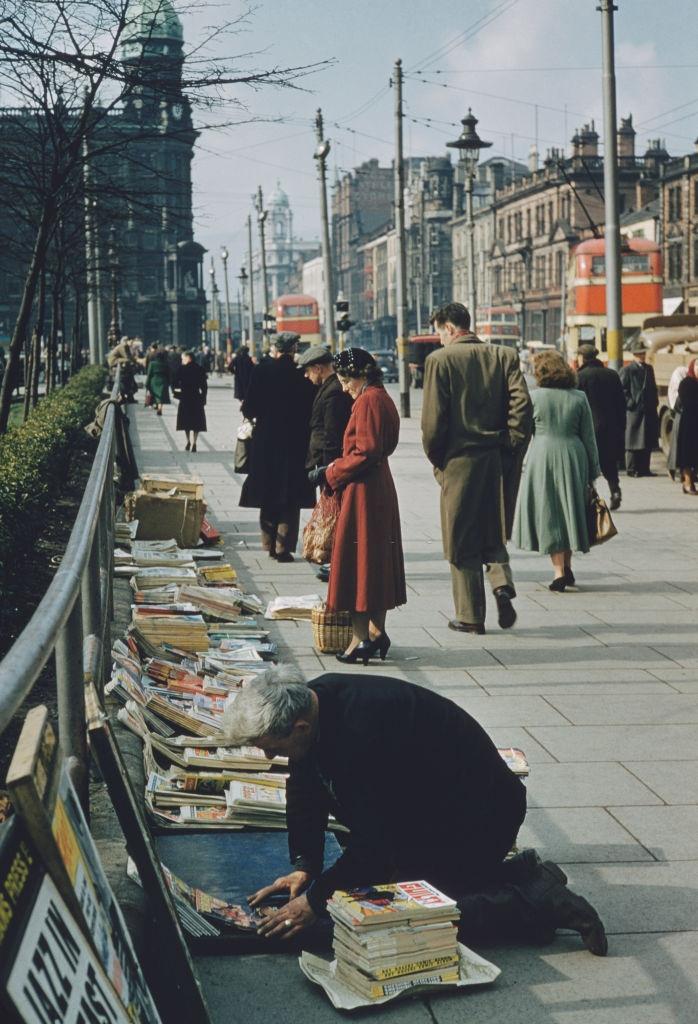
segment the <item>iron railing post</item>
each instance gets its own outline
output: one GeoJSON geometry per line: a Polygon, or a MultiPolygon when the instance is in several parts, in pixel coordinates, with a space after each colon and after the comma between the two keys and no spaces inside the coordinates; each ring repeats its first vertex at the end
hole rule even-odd
{"type": "Polygon", "coordinates": [[[89,802],[84,690],[83,642],[81,600],[78,594],[65,624],[59,631],[55,648],[59,737],[64,757],[77,759],[73,766],[72,779],[85,813],[89,814],[89,802]]]}

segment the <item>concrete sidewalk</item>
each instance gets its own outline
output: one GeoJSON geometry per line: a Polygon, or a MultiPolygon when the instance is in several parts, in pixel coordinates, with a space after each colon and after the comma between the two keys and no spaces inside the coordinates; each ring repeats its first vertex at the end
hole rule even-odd
{"type": "MultiPolygon", "coordinates": [[[[529,812],[519,840],[565,866],[572,888],[587,896],[598,909],[609,933],[610,953],[605,961],[588,955],[576,937],[560,936],[551,947],[483,950],[503,971],[492,989],[399,1003],[379,1015],[405,1024],[445,1024],[463,1020],[555,1024],[693,1024],[697,1019],[698,923],[698,504],[671,483],[658,456],[655,479],[623,480],[623,506],[616,516],[620,537],[574,562],[579,588],[561,595],[549,593],[550,564],[544,556],[512,552],[519,618],[515,629],[502,633],[490,607],[485,637],[462,636],[446,628],[452,613],[448,567],[441,555],[437,488],[422,452],[419,433],[420,392],[412,392],[412,419],[403,422],[400,445],[391,463],[399,492],[408,584],[408,605],[389,615],[387,627],[394,644],[382,672],[431,687],[456,701],[481,721],[498,745],[520,746],[530,759],[529,812]]],[[[226,549],[247,587],[265,599],[281,594],[324,593],[308,564],[277,565],[260,551],[256,511],[237,508],[241,481],[232,471],[232,453],[239,412],[229,382],[212,377],[207,408],[209,431],[200,437],[198,454],[183,453],[183,435],[174,433],[175,405],[166,407],[162,419],[141,405],[129,407],[132,436],[140,471],[189,472],[202,476],[212,516],[225,535],[226,549]]],[[[303,979],[292,956],[199,959],[198,963],[215,1022],[332,1021],[338,1016],[323,995],[303,979]]],[[[343,667],[314,651],[308,623],[271,623],[282,660],[294,661],[311,676],[343,667]]]]}

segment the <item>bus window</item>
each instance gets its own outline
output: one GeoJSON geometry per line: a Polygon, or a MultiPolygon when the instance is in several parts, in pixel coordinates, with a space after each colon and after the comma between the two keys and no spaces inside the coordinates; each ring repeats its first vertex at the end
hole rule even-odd
{"type": "Polygon", "coordinates": [[[282,306],[283,316],[287,318],[308,316],[312,316],[317,313],[312,305],[284,305],[282,306]]]}
{"type": "MultiPolygon", "coordinates": [[[[623,272],[634,273],[649,273],[650,267],[648,254],[632,252],[622,254],[621,263],[623,272]]],[[[602,255],[592,257],[592,276],[605,276],[605,257],[602,255]]]]}

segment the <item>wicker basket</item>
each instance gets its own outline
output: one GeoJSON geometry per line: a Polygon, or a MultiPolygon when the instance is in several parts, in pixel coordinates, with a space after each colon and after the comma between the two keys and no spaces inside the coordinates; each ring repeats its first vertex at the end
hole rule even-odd
{"type": "Polygon", "coordinates": [[[352,638],[351,615],[347,612],[329,612],[323,604],[312,609],[311,616],[314,646],[321,653],[335,653],[346,650],[352,638]]]}

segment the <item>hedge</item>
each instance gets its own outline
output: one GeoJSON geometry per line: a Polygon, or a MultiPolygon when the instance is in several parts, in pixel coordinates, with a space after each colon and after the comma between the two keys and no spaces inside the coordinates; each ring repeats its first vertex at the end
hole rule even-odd
{"type": "Polygon", "coordinates": [[[106,370],[98,365],[82,369],[61,389],[42,399],[25,422],[0,438],[0,598],[11,573],[21,557],[29,551],[44,527],[67,474],[71,452],[80,439],[85,439],[82,429],[93,417],[106,380],[106,370]]]}

